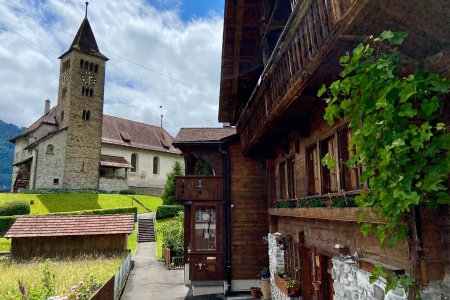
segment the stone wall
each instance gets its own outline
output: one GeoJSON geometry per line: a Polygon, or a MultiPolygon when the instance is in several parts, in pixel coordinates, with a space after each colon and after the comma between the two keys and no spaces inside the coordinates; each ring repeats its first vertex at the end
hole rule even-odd
{"type": "Polygon", "coordinates": [[[125,190],[129,188],[125,179],[113,178],[108,178],[100,177],[99,180],[99,190],[102,190],[110,192],[118,192],[122,190],[125,190]]]}
{"type": "Polygon", "coordinates": [[[64,163],[65,153],[66,131],[63,131],[50,138],[49,138],[37,145],[35,153],[36,167],[36,172],[34,181],[30,186],[31,189],[49,188],[61,188],[64,183],[64,163]],[[52,147],[54,151],[49,151],[48,147],[52,147]]]}
{"type": "Polygon", "coordinates": [[[274,274],[276,274],[277,269],[284,268],[284,251],[279,249],[276,243],[275,239],[276,235],[268,233],[268,238],[269,264],[270,276],[271,296],[272,300],[280,300],[301,299],[298,297],[289,297],[280,290],[275,284],[274,274]]]}
{"type": "Polygon", "coordinates": [[[407,296],[404,290],[400,288],[398,288],[385,294],[385,282],[378,280],[375,283],[371,284],[369,280],[371,273],[357,267],[354,259],[350,256],[346,257],[343,256],[339,257],[334,257],[332,260],[333,264],[332,277],[334,281],[333,286],[335,294],[334,299],[337,300],[351,299],[388,300],[406,300],[407,296]]]}

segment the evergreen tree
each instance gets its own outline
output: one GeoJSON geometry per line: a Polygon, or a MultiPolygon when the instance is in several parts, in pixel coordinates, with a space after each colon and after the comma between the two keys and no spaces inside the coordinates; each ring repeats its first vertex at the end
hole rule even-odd
{"type": "Polygon", "coordinates": [[[171,205],[175,204],[176,192],[175,177],[184,175],[184,172],[183,167],[180,162],[176,161],[174,164],[171,171],[167,176],[167,180],[161,197],[163,200],[164,205],[171,205]]]}

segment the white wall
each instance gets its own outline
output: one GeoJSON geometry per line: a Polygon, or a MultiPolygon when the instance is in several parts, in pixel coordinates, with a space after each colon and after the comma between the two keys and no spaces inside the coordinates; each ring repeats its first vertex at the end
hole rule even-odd
{"type": "Polygon", "coordinates": [[[128,187],[150,187],[163,188],[167,178],[167,174],[170,172],[175,161],[179,161],[184,166],[184,160],[182,155],[171,154],[167,153],[147,150],[132,148],[106,144],[102,143],[101,154],[106,155],[117,156],[124,157],[131,164],[131,156],[133,153],[137,154],[137,169],[135,173],[128,171],[127,178],[128,187]],[[159,167],[158,174],[153,174],[153,159],[156,155],[159,157],[159,167]]]}

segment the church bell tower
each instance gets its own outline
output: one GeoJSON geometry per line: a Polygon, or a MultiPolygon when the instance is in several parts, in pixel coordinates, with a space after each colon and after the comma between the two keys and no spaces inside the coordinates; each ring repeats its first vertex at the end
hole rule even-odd
{"type": "Polygon", "coordinates": [[[83,188],[89,188],[98,189],[103,115],[104,92],[105,78],[105,65],[108,58],[99,51],[94,35],[87,17],[87,9],[88,3],[86,3],[86,14],[68,51],[60,56],[60,75],[57,106],[56,111],[56,119],[58,126],[58,130],[67,130],[65,153],[63,187],[72,189],[83,188]]]}

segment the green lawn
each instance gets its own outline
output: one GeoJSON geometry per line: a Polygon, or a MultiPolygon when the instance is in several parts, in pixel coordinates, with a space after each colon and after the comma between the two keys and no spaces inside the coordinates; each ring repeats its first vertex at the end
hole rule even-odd
{"type": "MultiPolygon", "coordinates": [[[[100,209],[126,207],[137,206],[139,213],[147,212],[142,206],[138,204],[128,196],[117,194],[26,194],[4,193],[0,193],[0,204],[14,200],[18,200],[35,201],[31,206],[31,214],[45,214],[59,212],[64,212],[84,210],[100,209]]],[[[152,211],[156,211],[157,207],[162,204],[162,199],[157,197],[142,195],[135,195],[136,198],[152,211]]]]}
{"type": "MultiPolygon", "coordinates": [[[[124,258],[120,257],[107,258],[101,257],[83,257],[83,258],[52,261],[49,264],[49,269],[55,280],[55,295],[61,294],[64,291],[68,291],[70,287],[84,279],[87,275],[92,274],[101,282],[104,282],[116,273],[124,258]]],[[[24,283],[26,289],[35,288],[42,284],[42,273],[46,262],[42,260],[34,260],[22,262],[7,260],[0,260],[0,299],[21,299],[18,288],[18,280],[24,283]]]]}
{"type": "MultiPolygon", "coordinates": [[[[148,211],[128,196],[117,194],[26,194],[0,193],[0,204],[10,201],[17,200],[35,201],[31,206],[31,214],[35,215],[59,212],[66,212],[84,210],[129,207],[136,206],[140,214],[148,211]]],[[[152,211],[156,211],[157,207],[162,205],[162,198],[143,195],[133,195],[136,198],[152,211]]],[[[129,237],[128,242],[128,248],[132,250],[133,256],[137,246],[137,225],[134,231],[129,237]]],[[[10,250],[10,240],[4,238],[0,238],[0,252],[10,250]]]]}

